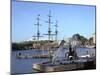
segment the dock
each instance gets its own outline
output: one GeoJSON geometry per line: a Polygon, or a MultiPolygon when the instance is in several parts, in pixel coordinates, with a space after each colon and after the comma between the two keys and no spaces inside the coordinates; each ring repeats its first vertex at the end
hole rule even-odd
{"type": "Polygon", "coordinates": [[[41,63],[33,64],[33,69],[34,69],[40,72],[51,72],[64,71],[76,70],[89,69],[94,69],[95,62],[94,64],[95,60],[88,60],[90,61],[85,60],[84,61],[76,60],[74,61],[63,61],[58,64],[53,64],[49,62],[41,63]]]}

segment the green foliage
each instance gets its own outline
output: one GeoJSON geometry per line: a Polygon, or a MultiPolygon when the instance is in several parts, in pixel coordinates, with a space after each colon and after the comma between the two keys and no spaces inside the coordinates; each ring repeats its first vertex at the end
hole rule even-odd
{"type": "MultiPolygon", "coordinates": [[[[46,40],[44,41],[26,41],[18,43],[12,43],[12,50],[24,50],[28,49],[33,46],[34,42],[36,45],[36,43],[42,45],[43,45],[49,41],[46,40]]],[[[51,42],[52,42],[52,41],[51,40],[51,42]]]]}
{"type": "Polygon", "coordinates": [[[71,37],[74,39],[80,40],[81,38],[81,37],[78,33],[76,34],[75,34],[71,37]]]}
{"type": "Polygon", "coordinates": [[[75,34],[71,37],[74,39],[74,38],[81,42],[81,45],[85,45],[85,43],[89,40],[83,36],[79,34],[75,34]]]}
{"type": "Polygon", "coordinates": [[[89,44],[92,45],[93,45],[93,37],[89,38],[89,44]]]}

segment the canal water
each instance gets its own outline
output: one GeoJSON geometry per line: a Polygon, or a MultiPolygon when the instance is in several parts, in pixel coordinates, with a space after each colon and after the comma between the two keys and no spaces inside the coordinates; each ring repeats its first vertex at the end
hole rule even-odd
{"type": "MultiPolygon", "coordinates": [[[[44,50],[22,50],[24,51],[12,51],[11,54],[11,72],[12,74],[16,74],[29,73],[36,73],[36,71],[32,69],[32,65],[35,63],[45,62],[49,60],[48,58],[36,58],[32,59],[34,58],[26,59],[20,59],[16,58],[16,54],[18,54],[20,52],[22,54],[27,54],[31,55],[38,54],[48,54],[48,51],[46,50],[42,51],[44,50]]],[[[86,55],[88,50],[88,54],[95,54],[95,49],[85,48],[79,48],[76,50],[79,57],[81,55],[86,55]]],[[[68,49],[63,49],[62,51],[63,53],[68,52],[68,49]]]]}

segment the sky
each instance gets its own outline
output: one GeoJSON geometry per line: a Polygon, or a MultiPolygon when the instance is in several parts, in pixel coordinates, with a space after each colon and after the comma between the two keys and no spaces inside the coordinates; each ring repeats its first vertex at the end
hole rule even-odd
{"type": "MultiPolygon", "coordinates": [[[[56,19],[58,22],[58,39],[68,38],[72,36],[74,34],[78,33],[86,37],[87,38],[91,37],[92,35],[95,31],[95,12],[96,14],[95,10],[95,6],[81,5],[64,4],[60,4],[46,3],[30,2],[19,2],[13,1],[12,4],[12,42],[16,42],[26,40],[31,39],[34,34],[35,36],[37,32],[37,28],[34,24],[38,23],[36,19],[38,14],[40,14],[40,24],[43,26],[40,26],[40,32],[41,32],[40,34],[42,35],[47,33],[48,29],[48,24],[45,22],[48,21],[48,16],[47,16],[49,13],[49,9],[51,12],[52,17],[51,19],[53,23],[52,25],[51,23],[52,33],[56,32],[55,31],[55,27],[54,27],[56,19]]],[[[49,37],[45,36],[40,39],[46,39],[49,37]]]]}

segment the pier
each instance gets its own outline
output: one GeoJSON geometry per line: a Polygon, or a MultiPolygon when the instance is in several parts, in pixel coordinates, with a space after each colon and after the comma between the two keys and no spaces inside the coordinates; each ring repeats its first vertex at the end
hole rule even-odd
{"type": "Polygon", "coordinates": [[[80,70],[84,69],[82,70],[87,69],[95,69],[95,64],[96,66],[95,59],[91,59],[93,60],[89,59],[87,60],[78,60],[72,61],[62,60],[64,61],[57,63],[59,62],[55,62],[58,64],[53,64],[49,62],[41,63],[33,64],[33,69],[34,69],[40,72],[51,72],[64,71],[78,70],[80,70]]]}

